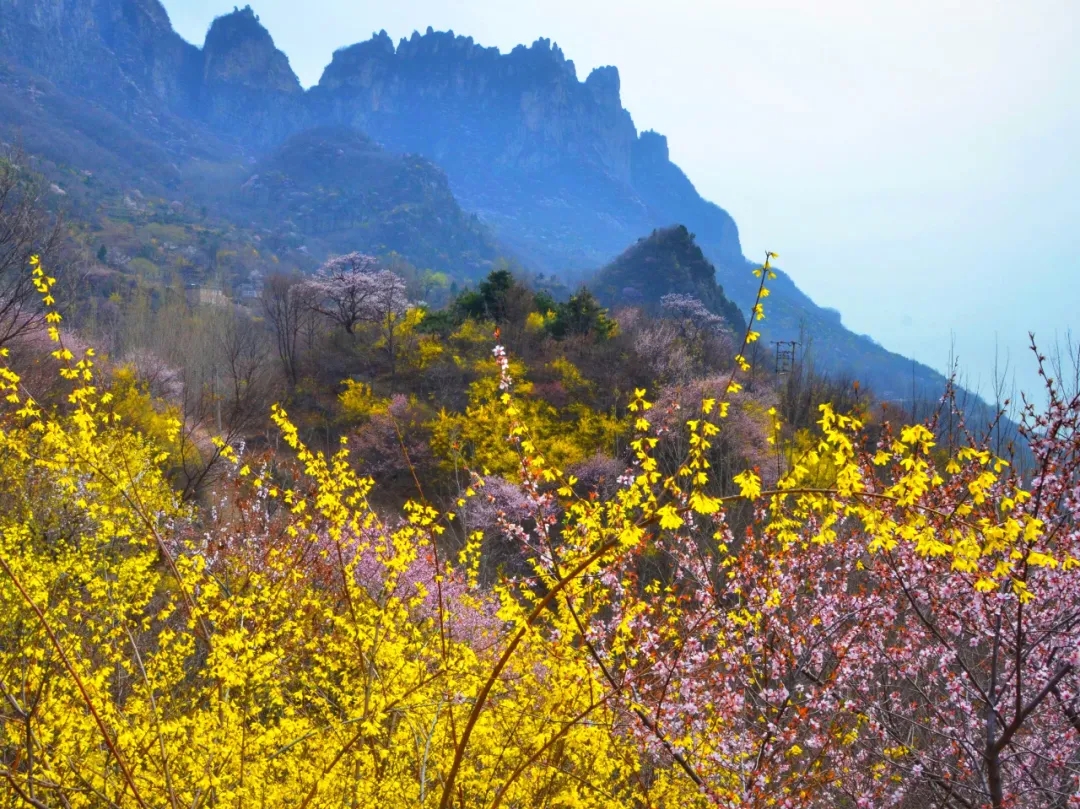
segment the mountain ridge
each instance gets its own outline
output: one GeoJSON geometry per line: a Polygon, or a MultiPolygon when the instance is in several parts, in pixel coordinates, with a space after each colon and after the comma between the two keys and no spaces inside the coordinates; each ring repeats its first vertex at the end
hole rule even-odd
{"type": "MultiPolygon", "coordinates": [[[[628,111],[622,107],[618,68],[601,66],[580,81],[574,63],[546,38],[504,53],[450,32],[417,32],[395,44],[385,32],[336,51],[317,85],[304,91],[287,60],[250,6],[219,17],[210,27],[202,48],[186,42],[173,30],[165,8],[156,0],[0,0],[0,59],[15,63],[13,74],[29,70],[53,83],[69,108],[111,120],[151,153],[164,155],[152,171],[141,170],[128,154],[111,155],[87,125],[64,131],[88,154],[96,148],[131,180],[151,179],[168,189],[197,187],[205,161],[227,167],[217,173],[248,180],[251,165],[299,132],[328,125],[356,128],[392,152],[417,154],[441,166],[461,207],[480,218],[509,253],[525,265],[579,282],[655,229],[683,224],[692,232],[728,295],[747,312],[756,286],[732,217],[719,206],[702,198],[687,175],[671,161],[665,137],[653,131],[638,132],[628,111]]],[[[833,312],[815,304],[781,271],[770,302],[765,339],[794,339],[811,332],[817,361],[829,371],[857,375],[887,398],[901,397],[913,384],[938,390],[946,380],[934,371],[883,349],[870,339],[846,330],[833,312]]],[[[0,86],[0,104],[19,111],[29,106],[20,88],[0,86]]],[[[60,141],[51,147],[55,156],[71,146],[60,141]]],[[[37,118],[59,117],[47,110],[37,118]]]]}

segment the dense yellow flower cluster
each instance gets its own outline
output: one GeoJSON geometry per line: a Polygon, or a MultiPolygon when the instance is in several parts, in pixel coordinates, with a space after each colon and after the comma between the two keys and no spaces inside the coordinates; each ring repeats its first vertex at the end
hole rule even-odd
{"type": "MultiPolygon", "coordinates": [[[[443,575],[413,581],[418,560],[435,552],[440,516],[426,506],[412,505],[400,525],[386,526],[365,504],[371,481],[356,476],[341,455],[328,459],[304,447],[282,409],[273,417],[296,454],[304,476],[293,488],[276,488],[236,459],[237,477],[246,478],[284,527],[278,540],[266,531],[242,539],[263,546],[226,564],[212,563],[184,529],[190,518],[162,475],[167,453],[121,418],[110,393],[95,388],[92,355],[74,359],[55,330],[56,358],[75,385],[64,408],[48,408],[25,396],[14,373],[5,369],[2,386],[11,406],[0,430],[0,616],[0,686],[9,720],[0,731],[5,787],[27,804],[50,806],[425,806],[439,803],[449,770],[454,769],[453,804],[524,805],[543,795],[552,806],[625,806],[634,791],[640,764],[629,739],[619,733],[603,687],[585,659],[568,652],[552,654],[550,624],[529,616],[534,607],[512,596],[463,592],[427,611],[443,575]],[[336,569],[328,578],[314,575],[321,563],[336,569]],[[364,577],[365,564],[375,564],[378,576],[364,577]]],[[[53,282],[35,266],[44,294],[53,282]]]]}
{"type": "MultiPolygon", "coordinates": [[[[221,500],[223,536],[207,540],[201,517],[182,505],[166,481],[168,428],[147,436],[125,420],[112,394],[96,387],[92,351],[77,359],[63,345],[54,310],[48,320],[60,372],[73,385],[65,403],[47,407],[28,396],[11,370],[0,369],[7,406],[0,423],[0,692],[6,718],[0,731],[0,775],[13,805],[84,807],[561,807],[694,806],[747,794],[737,772],[746,761],[724,753],[725,718],[713,704],[699,706],[705,721],[672,737],[661,721],[620,684],[618,669],[635,667],[644,606],[623,607],[604,655],[595,648],[591,628],[610,621],[614,590],[632,586],[603,577],[615,561],[699,520],[720,520],[731,500],[753,500],[760,516],[753,529],[790,553],[834,540],[839,522],[860,524],[868,553],[907,543],[977,578],[976,588],[1008,586],[1027,598],[1021,565],[1076,565],[1032,548],[1041,526],[985,501],[999,481],[1001,461],[962,448],[950,462],[949,478],[971,469],[969,497],[945,516],[927,504],[948,482],[926,461],[934,438],[925,428],[907,428],[878,459],[904,471],[881,488],[872,488],[854,447],[860,423],[824,408],[821,441],[798,457],[771,492],[752,469],[737,476],[738,498],[711,495],[707,448],[722,428],[729,402],[708,399],[688,425],[690,453],[674,476],[659,471],[644,390],[633,398],[635,472],[611,499],[578,497],[551,436],[531,436],[521,404],[505,389],[480,389],[466,419],[445,425],[492,449],[492,461],[559,504],[561,528],[538,526],[531,574],[483,591],[440,555],[447,515],[413,502],[397,522],[387,523],[366,502],[373,483],[350,468],[344,451],[330,457],[308,449],[280,407],[272,415],[297,463],[290,475],[251,467],[225,447],[246,500],[221,500]],[[481,433],[513,438],[497,448],[481,433]]],[[[732,592],[729,604],[739,636],[762,626],[762,614],[732,592]]],[[[53,281],[36,263],[33,272],[47,307],[53,281]]],[[[731,556],[730,535],[716,530],[717,547],[731,556]]],[[[738,640],[713,637],[713,653],[738,640]]],[[[1008,503],[1022,503],[1026,492],[1009,491],[1008,503]]],[[[657,629],[658,646],[678,642],[657,629]]],[[[733,371],[728,395],[740,389],[733,371]]]]}

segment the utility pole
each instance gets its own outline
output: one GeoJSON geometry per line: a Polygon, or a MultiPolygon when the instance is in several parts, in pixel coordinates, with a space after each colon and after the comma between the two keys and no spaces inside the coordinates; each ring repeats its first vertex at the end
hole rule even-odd
{"type": "Polygon", "coordinates": [[[794,367],[796,359],[797,347],[801,345],[798,341],[772,341],[775,348],[775,374],[778,376],[791,373],[794,367]]]}

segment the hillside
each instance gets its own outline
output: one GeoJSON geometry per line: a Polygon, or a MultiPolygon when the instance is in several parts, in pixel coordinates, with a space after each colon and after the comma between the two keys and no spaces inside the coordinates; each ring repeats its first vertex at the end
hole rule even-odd
{"type": "Polygon", "coordinates": [[[317,128],[291,137],[278,149],[258,162],[240,190],[240,203],[250,209],[250,215],[268,227],[294,229],[295,238],[308,237],[308,250],[314,254],[341,253],[357,250],[375,254],[397,253],[424,267],[474,277],[482,273],[497,253],[484,227],[460,208],[442,171],[425,158],[389,153],[358,131],[344,128],[317,128]]]}
{"type": "Polygon", "coordinates": [[[725,296],[723,288],[717,284],[715,268],[704,256],[693,235],[683,226],[657,230],[640,240],[603,268],[589,282],[601,301],[610,306],[627,305],[643,306],[647,311],[657,312],[661,297],[673,293],[690,295],[699,299],[713,312],[725,318],[733,333],[740,335],[746,330],[746,320],[739,308],[725,296]]]}
{"type": "MultiPolygon", "coordinates": [[[[201,49],[178,38],[158,0],[0,0],[0,138],[21,141],[48,162],[54,179],[91,173],[114,193],[135,188],[209,210],[239,228],[262,227],[274,216],[288,216],[292,247],[305,247],[317,258],[327,251],[355,246],[396,250],[415,263],[445,268],[462,281],[472,278],[498,252],[534,271],[557,274],[573,285],[655,230],[683,224],[693,234],[727,296],[745,311],[753,304],[754,280],[731,215],[699,195],[690,179],[671,161],[664,135],[638,131],[621,100],[619,70],[599,67],[581,81],[574,63],[546,39],[502,53],[462,36],[430,30],[395,43],[384,32],[336,52],[317,85],[306,92],[252,9],[242,8],[215,20],[201,49]],[[320,186],[313,160],[298,161],[313,174],[286,172],[302,191],[276,192],[259,176],[265,196],[250,195],[252,175],[293,153],[279,151],[294,134],[329,126],[364,134],[392,155],[414,154],[445,171],[447,186],[432,173],[417,187],[415,170],[371,179],[362,168],[373,155],[365,148],[343,150],[359,162],[334,174],[351,178],[348,186],[320,186]],[[363,206],[341,218],[344,204],[363,206]],[[478,230],[474,216],[489,229],[490,238],[478,230]]],[[[847,330],[835,312],[816,305],[781,271],[763,338],[811,344],[815,362],[830,372],[861,378],[887,398],[909,398],[913,389],[933,395],[944,383],[942,376],[847,330]]]]}
{"type": "Polygon", "coordinates": [[[159,0],[0,0],[0,809],[654,808],[949,809],[1080,809],[1080,349],[1038,356],[1042,387],[994,410],[934,372],[845,329],[840,312],[816,306],[787,275],[744,257],[732,216],[700,196],[657,132],[638,132],[621,101],[618,70],[600,67],[581,82],[573,64],[547,40],[506,53],[430,29],[396,45],[384,34],[336,53],[319,86],[306,90],[250,7],[214,20],[201,49],[177,37],[159,0]]]}

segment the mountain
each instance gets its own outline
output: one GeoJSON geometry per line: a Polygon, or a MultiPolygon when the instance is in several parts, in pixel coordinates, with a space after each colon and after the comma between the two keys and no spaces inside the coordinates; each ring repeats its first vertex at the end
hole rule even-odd
{"type": "Polygon", "coordinates": [[[76,89],[82,97],[94,100],[117,112],[134,117],[153,115],[164,107],[180,113],[191,111],[191,92],[200,68],[202,53],[173,31],[167,13],[157,0],[5,0],[0,6],[0,51],[8,62],[25,67],[65,88],[76,89]]]}
{"type": "Polygon", "coordinates": [[[345,253],[356,249],[375,254],[399,253],[424,267],[476,277],[487,271],[497,253],[485,227],[459,207],[443,171],[424,158],[387,152],[360,132],[348,128],[327,127],[306,130],[289,138],[283,145],[257,163],[251,176],[240,189],[251,216],[268,227],[291,227],[308,238],[308,249],[323,253],[345,253]]]}
{"type": "MultiPolygon", "coordinates": [[[[600,67],[580,81],[573,62],[546,38],[503,54],[465,37],[429,30],[394,44],[384,31],[365,42],[336,51],[318,84],[308,92],[315,117],[362,129],[389,148],[420,153],[443,165],[464,208],[476,212],[523,261],[578,281],[653,231],[684,224],[713,266],[726,295],[747,313],[758,290],[754,267],[742,254],[737,225],[727,211],[702,198],[686,174],[671,161],[666,137],[652,130],[639,133],[621,102],[619,73],[615,67],[600,67]]],[[[844,327],[836,311],[817,306],[782,270],[778,270],[762,327],[765,340],[794,340],[809,348],[819,368],[860,379],[891,399],[911,398],[913,391],[940,392],[946,380],[934,370],[891,352],[844,327]]]]}
{"type": "Polygon", "coordinates": [[[637,137],[630,115],[620,106],[618,70],[604,67],[579,82],[573,63],[546,39],[501,55],[498,49],[481,47],[470,38],[428,30],[394,46],[384,31],[368,41],[337,51],[317,86],[309,92],[316,117],[362,129],[391,149],[420,153],[443,165],[463,206],[478,213],[520,257],[546,271],[583,273],[603,263],[656,224],[645,202],[631,188],[631,153],[637,137]]]}
{"type": "Polygon", "coordinates": [[[311,115],[308,99],[285,57],[249,7],[214,20],[201,50],[183,41],[173,30],[163,7],[155,0],[0,0],[0,139],[19,143],[32,154],[71,204],[83,203],[82,216],[95,216],[110,195],[135,189],[144,194],[209,206],[215,214],[255,233],[276,230],[273,243],[319,256],[356,249],[399,254],[417,265],[472,277],[484,274],[498,252],[488,230],[458,205],[443,171],[425,158],[386,151],[358,131],[317,126],[311,115]]]}
{"type": "MultiPolygon", "coordinates": [[[[329,250],[357,238],[403,252],[416,262],[452,267],[467,280],[498,250],[531,269],[579,282],[654,231],[682,224],[695,238],[727,296],[747,312],[757,287],[731,215],[700,196],[690,179],[671,160],[664,135],[638,131],[621,101],[620,75],[615,67],[600,67],[581,80],[573,62],[545,38],[505,53],[449,32],[415,33],[395,44],[385,32],[336,52],[317,85],[306,91],[254,11],[248,6],[214,20],[200,49],[177,36],[158,0],[0,0],[0,138],[20,139],[62,177],[89,171],[114,188],[134,187],[204,205],[241,227],[284,215],[308,249],[329,250]],[[356,166],[344,168],[336,149],[326,154],[347,182],[319,183],[317,143],[349,130],[369,138],[387,154],[379,157],[358,139],[342,150],[356,166]],[[403,196],[395,198],[389,172],[366,173],[361,166],[382,163],[398,155],[403,196]],[[288,177],[295,187],[274,189],[272,176],[288,177]],[[474,214],[498,244],[481,235],[474,214]],[[365,206],[342,218],[345,204],[365,206]],[[252,204],[255,198],[269,201],[265,211],[252,204]],[[423,170],[405,154],[426,160],[423,170]]],[[[764,339],[810,342],[818,367],[860,378],[886,398],[905,398],[913,389],[940,391],[943,377],[847,330],[835,311],[818,307],[781,271],[769,302],[764,339]]]]}
{"type": "Polygon", "coordinates": [[[727,298],[722,287],[717,284],[715,268],[706,258],[685,226],[681,225],[654,231],[634,244],[596,274],[589,282],[601,301],[610,306],[637,305],[658,313],[660,300],[664,295],[675,293],[690,295],[699,299],[713,312],[725,318],[733,333],[741,337],[746,329],[746,320],[739,307],[727,298]]]}
{"type": "Polygon", "coordinates": [[[261,150],[275,147],[288,137],[311,123],[303,90],[284,53],[277,49],[268,31],[263,27],[249,6],[241,10],[215,19],[207,33],[201,55],[201,65],[197,83],[191,88],[198,116],[215,130],[244,144],[261,150]]]}

